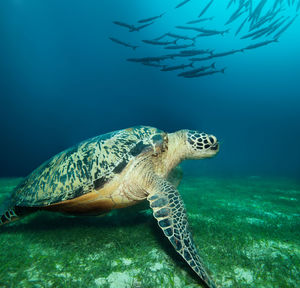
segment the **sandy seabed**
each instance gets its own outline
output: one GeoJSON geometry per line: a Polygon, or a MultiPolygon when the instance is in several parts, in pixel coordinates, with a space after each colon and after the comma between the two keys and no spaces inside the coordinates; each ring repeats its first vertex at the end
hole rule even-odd
{"type": "MultiPolygon", "coordinates": [[[[101,217],[72,217],[54,213],[38,212],[16,222],[0,228],[0,287],[102,287],[118,288],[185,287],[201,287],[197,278],[187,265],[175,252],[158,227],[149,210],[138,210],[133,207],[101,217]]],[[[219,287],[286,287],[300,287],[300,182],[289,178],[275,179],[253,176],[239,178],[185,177],[178,188],[185,202],[191,229],[200,253],[212,277],[219,287]]],[[[4,199],[22,179],[18,178],[0,179],[0,202],[4,199]]]]}

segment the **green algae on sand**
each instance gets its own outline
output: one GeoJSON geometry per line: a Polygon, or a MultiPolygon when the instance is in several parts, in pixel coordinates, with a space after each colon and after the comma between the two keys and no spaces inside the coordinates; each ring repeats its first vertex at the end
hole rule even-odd
{"type": "MultiPolygon", "coordinates": [[[[31,215],[14,223],[0,228],[0,245],[6,249],[0,249],[0,287],[108,287],[112,288],[143,287],[199,287],[197,278],[177,255],[163,236],[152,216],[150,211],[128,213],[130,210],[114,212],[104,217],[73,217],[43,212],[31,215]]],[[[185,201],[191,227],[196,244],[205,263],[211,272],[213,278],[220,287],[300,287],[300,183],[289,179],[267,179],[258,177],[230,178],[185,177],[178,189],[185,201]]],[[[11,192],[20,179],[0,179],[0,203],[11,192]]]]}

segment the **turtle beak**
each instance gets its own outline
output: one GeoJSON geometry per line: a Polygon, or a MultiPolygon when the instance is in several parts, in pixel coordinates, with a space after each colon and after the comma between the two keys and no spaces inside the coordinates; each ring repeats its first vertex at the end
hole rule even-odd
{"type": "Polygon", "coordinates": [[[210,147],[210,149],[215,151],[219,151],[219,143],[218,142],[216,143],[210,147]]]}

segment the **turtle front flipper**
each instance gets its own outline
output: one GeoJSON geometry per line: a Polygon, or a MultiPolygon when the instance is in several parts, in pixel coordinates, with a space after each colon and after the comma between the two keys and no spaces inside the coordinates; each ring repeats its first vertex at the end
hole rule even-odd
{"type": "Polygon", "coordinates": [[[153,187],[149,193],[147,199],[150,203],[150,206],[153,210],[153,216],[157,219],[159,226],[162,230],[175,249],[183,258],[209,288],[215,288],[216,286],[209,276],[205,269],[194,243],[191,232],[190,232],[185,209],[183,201],[179,193],[171,183],[163,179],[156,177],[154,181],[153,187]]]}

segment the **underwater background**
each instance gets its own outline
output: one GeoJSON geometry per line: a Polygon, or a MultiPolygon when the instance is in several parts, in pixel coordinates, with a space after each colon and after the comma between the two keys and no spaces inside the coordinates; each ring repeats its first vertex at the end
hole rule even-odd
{"type": "MultiPolygon", "coordinates": [[[[148,125],[170,132],[182,129],[195,129],[215,135],[220,142],[220,152],[213,159],[182,162],[184,174],[179,190],[184,200],[195,241],[212,277],[219,287],[300,287],[300,281],[300,85],[300,32],[299,1],[213,1],[202,16],[213,19],[191,25],[185,23],[196,19],[210,1],[192,0],[177,8],[182,1],[135,0],[75,1],[10,0],[0,2],[0,127],[1,131],[0,152],[0,203],[22,179],[43,162],[61,151],[87,138],[136,125],[148,125]],[[142,64],[138,59],[178,53],[143,41],[156,39],[165,33],[175,33],[193,38],[193,31],[176,26],[213,29],[216,34],[197,38],[189,49],[209,49],[208,56],[239,49],[236,54],[193,62],[194,68],[215,63],[217,71],[226,68],[224,72],[196,77],[179,77],[178,73],[189,70],[159,71],[165,67],[193,63],[178,55],[167,59],[143,62],[164,66],[156,67],[142,64]],[[227,21],[243,2],[253,2],[254,7],[264,2],[261,17],[275,6],[276,18],[286,20],[273,34],[255,39],[241,37],[251,32],[246,25],[236,34],[247,13],[226,25],[227,21]],[[137,26],[144,24],[137,21],[164,14],[147,26],[132,32],[119,22],[137,26]],[[253,49],[248,46],[268,40],[279,40],[253,49]],[[124,46],[124,43],[140,46],[134,49],[124,46]],[[280,35],[275,34],[292,21],[280,35]]],[[[197,278],[164,239],[149,211],[141,213],[128,209],[100,218],[78,218],[41,212],[0,229],[0,287],[201,287],[197,278]]],[[[185,40],[178,40],[177,46],[192,43],[185,40]]],[[[171,37],[153,41],[175,41],[171,37]]]]}

